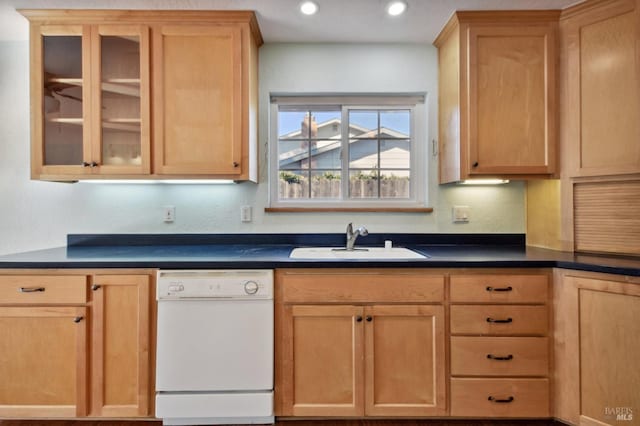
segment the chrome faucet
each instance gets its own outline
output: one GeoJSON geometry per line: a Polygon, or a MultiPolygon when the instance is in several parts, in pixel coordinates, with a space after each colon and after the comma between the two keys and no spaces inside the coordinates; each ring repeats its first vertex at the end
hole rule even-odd
{"type": "Polygon", "coordinates": [[[355,242],[358,236],[368,236],[368,231],[364,226],[360,226],[354,233],[352,223],[348,223],[346,231],[346,251],[353,251],[354,249],[355,242]]]}

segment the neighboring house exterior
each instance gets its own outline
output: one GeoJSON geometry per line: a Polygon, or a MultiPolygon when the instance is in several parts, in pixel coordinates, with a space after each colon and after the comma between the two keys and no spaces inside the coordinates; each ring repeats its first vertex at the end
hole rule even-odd
{"type": "MultiPolygon", "coordinates": [[[[300,129],[279,137],[281,144],[287,147],[287,151],[279,153],[279,170],[297,170],[308,169],[311,160],[311,168],[324,170],[339,169],[341,160],[341,139],[342,125],[339,118],[332,119],[316,124],[313,115],[311,121],[311,150],[308,149],[309,140],[302,140],[310,133],[304,119],[300,129]]],[[[409,135],[384,127],[380,129],[380,158],[378,154],[377,129],[371,130],[351,123],[349,129],[349,147],[350,169],[358,169],[369,170],[379,166],[385,169],[405,169],[409,167],[410,161],[410,148],[409,135]],[[388,141],[384,138],[393,138],[388,141]],[[397,140],[404,137],[406,140],[397,140]]],[[[400,177],[400,171],[394,174],[400,177]]]]}

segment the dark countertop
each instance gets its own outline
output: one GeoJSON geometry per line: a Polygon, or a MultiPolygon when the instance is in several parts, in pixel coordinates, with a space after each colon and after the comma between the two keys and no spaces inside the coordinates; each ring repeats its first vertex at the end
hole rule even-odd
{"type": "Polygon", "coordinates": [[[344,242],[344,234],[317,234],[313,235],[283,234],[247,234],[209,235],[203,234],[171,235],[69,235],[67,247],[62,247],[0,256],[0,268],[151,268],[174,269],[234,269],[339,267],[343,268],[366,267],[485,268],[503,268],[552,267],[635,276],[640,276],[640,258],[634,257],[578,254],[526,247],[523,234],[386,234],[359,238],[357,246],[382,246],[385,239],[393,240],[395,246],[407,247],[428,256],[426,259],[390,260],[355,259],[349,260],[325,260],[289,259],[292,248],[303,246],[341,246],[344,242]]]}

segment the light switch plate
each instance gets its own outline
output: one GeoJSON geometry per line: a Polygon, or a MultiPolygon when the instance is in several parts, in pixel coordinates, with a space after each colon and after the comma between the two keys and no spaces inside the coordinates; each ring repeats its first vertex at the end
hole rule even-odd
{"type": "Polygon", "coordinates": [[[468,223],[470,220],[470,206],[453,206],[452,211],[452,223],[468,223]]]}

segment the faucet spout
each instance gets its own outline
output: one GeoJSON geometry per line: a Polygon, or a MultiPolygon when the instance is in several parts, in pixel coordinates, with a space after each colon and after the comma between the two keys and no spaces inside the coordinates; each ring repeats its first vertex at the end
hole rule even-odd
{"type": "Polygon", "coordinates": [[[363,226],[361,226],[354,231],[353,232],[353,227],[352,223],[348,223],[346,231],[346,251],[353,251],[356,240],[359,236],[364,236],[368,235],[368,230],[363,226]]]}

